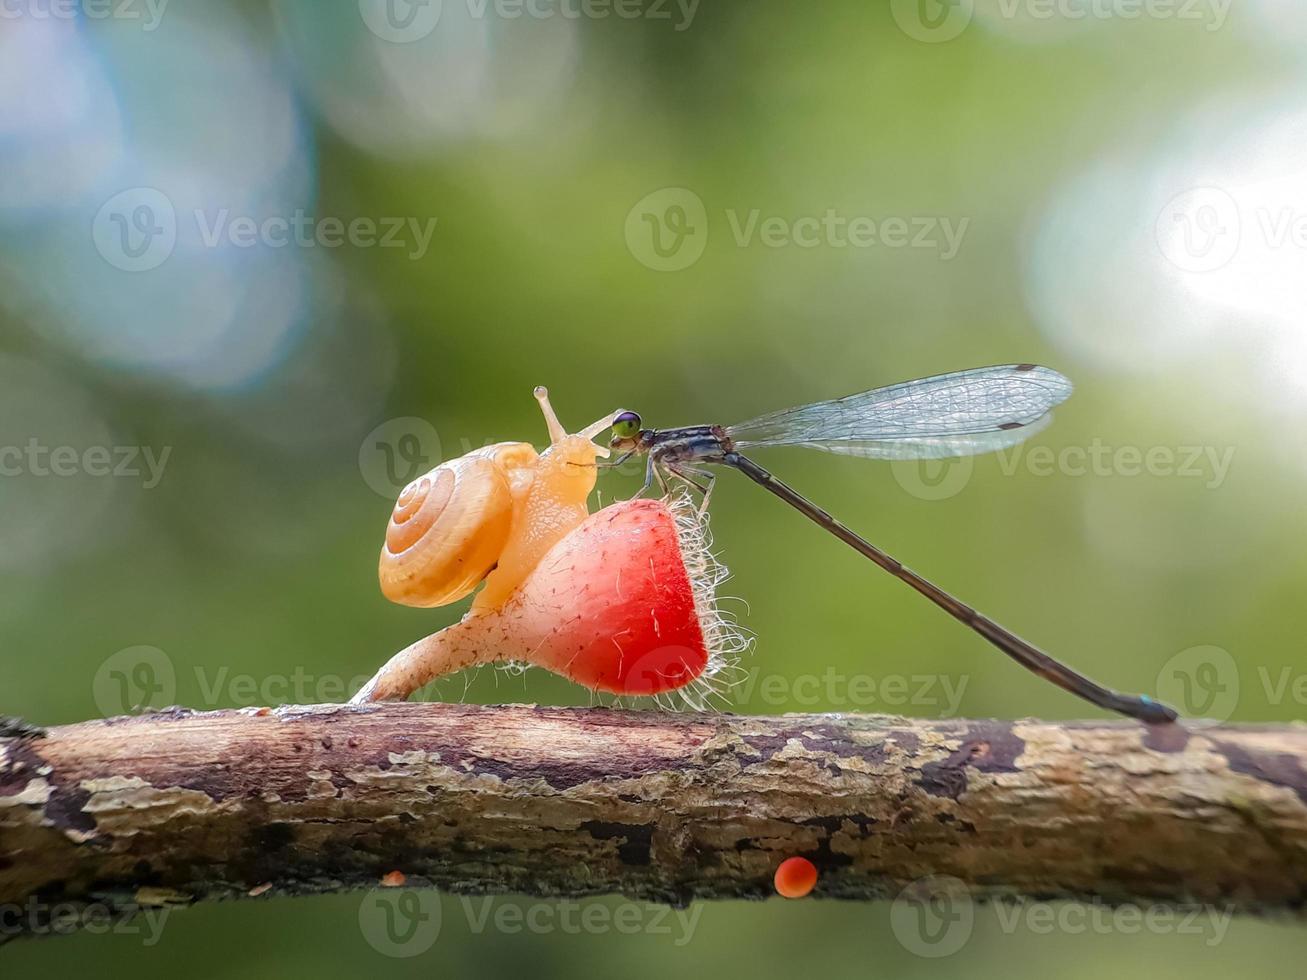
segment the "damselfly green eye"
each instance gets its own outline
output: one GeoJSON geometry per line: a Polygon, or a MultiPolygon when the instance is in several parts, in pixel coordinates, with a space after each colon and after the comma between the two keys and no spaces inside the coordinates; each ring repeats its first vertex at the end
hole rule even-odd
{"type": "Polygon", "coordinates": [[[640,415],[632,411],[625,411],[618,415],[613,423],[612,429],[615,437],[622,439],[632,439],[639,434],[642,423],[640,415]]]}

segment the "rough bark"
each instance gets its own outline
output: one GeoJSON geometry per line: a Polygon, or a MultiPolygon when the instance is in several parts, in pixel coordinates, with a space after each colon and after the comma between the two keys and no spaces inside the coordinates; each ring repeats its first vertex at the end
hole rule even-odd
{"type": "Polygon", "coordinates": [[[1243,911],[1300,913],[1307,884],[1307,727],[1206,727],[910,719],[849,715],[729,716],[504,706],[388,704],[207,712],[170,711],[37,731],[6,727],[0,737],[0,908],[33,901],[106,904],[116,909],[258,895],[315,893],[374,886],[392,870],[411,882],[460,892],[576,896],[613,892],[675,904],[701,898],[769,896],[775,867],[785,857],[804,854],[820,868],[817,895],[849,899],[885,898],[925,875],[952,875],[980,899],[1025,895],[1113,902],[1213,903],[1243,911]]]}

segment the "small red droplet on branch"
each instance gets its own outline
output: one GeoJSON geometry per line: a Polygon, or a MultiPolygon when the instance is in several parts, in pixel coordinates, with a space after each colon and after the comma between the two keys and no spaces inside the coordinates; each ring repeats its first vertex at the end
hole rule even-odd
{"type": "Polygon", "coordinates": [[[818,878],[818,871],[811,861],[802,857],[791,857],[782,862],[775,872],[774,883],[777,893],[783,897],[792,899],[805,897],[814,889],[818,878]]]}

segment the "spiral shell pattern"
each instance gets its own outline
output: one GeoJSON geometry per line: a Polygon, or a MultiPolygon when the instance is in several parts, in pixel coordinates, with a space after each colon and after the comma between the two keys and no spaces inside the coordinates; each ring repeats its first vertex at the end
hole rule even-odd
{"type": "Polygon", "coordinates": [[[497,563],[511,529],[513,513],[512,470],[535,462],[535,451],[527,444],[504,442],[446,462],[408,484],[401,493],[392,512],[380,558],[379,577],[383,594],[392,601],[410,606],[431,607],[454,602],[472,592],[497,563]]]}

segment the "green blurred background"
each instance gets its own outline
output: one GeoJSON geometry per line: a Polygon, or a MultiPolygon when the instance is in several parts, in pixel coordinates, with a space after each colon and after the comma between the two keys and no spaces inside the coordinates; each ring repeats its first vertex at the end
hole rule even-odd
{"type": "MultiPolygon", "coordinates": [[[[548,383],[563,421],[574,428],[621,404],[657,425],[726,421],[913,377],[1008,360],[1050,363],[1076,380],[1078,392],[1030,447],[965,463],[894,466],[786,449],[761,460],[891,552],[1045,648],[1118,688],[1161,693],[1189,712],[1251,722],[1303,716],[1298,596],[1307,585],[1302,515],[1307,369],[1307,11],[1294,1],[985,0],[669,5],[289,0],[78,6],[13,1],[0,26],[0,447],[0,570],[0,711],[55,725],[132,708],[136,664],[149,664],[147,703],[211,707],[339,698],[395,650],[463,613],[393,607],[377,592],[375,559],[393,497],[412,473],[492,440],[545,441],[531,386],[548,383]],[[162,471],[101,475],[95,447],[147,447],[162,471]],[[403,219],[397,248],[331,231],[358,219],[403,219]],[[282,244],[275,219],[299,215],[326,235],[282,244]],[[853,220],[876,240],[848,241],[853,220]]],[[[1307,955],[1307,933],[1243,920],[1216,928],[1042,928],[977,908],[969,941],[949,958],[920,957],[892,926],[890,906],[778,901],[700,906],[692,929],[638,907],[635,930],[511,927],[540,904],[506,896],[485,906],[438,897],[440,936],[415,956],[391,958],[360,918],[362,895],[198,908],[171,916],[157,944],[129,934],[16,944],[4,949],[4,975],[70,970],[204,976],[484,973],[769,976],[1083,977],[1290,971],[1307,955]]],[[[746,481],[724,474],[713,498],[713,531],[742,623],[757,634],[736,710],[888,711],[917,716],[1101,716],[1032,676],[746,481]]],[[[438,684],[432,698],[585,705],[587,693],[548,675],[487,670],[438,684]]],[[[630,468],[600,482],[604,502],[634,492],[640,475],[630,468]]]]}

